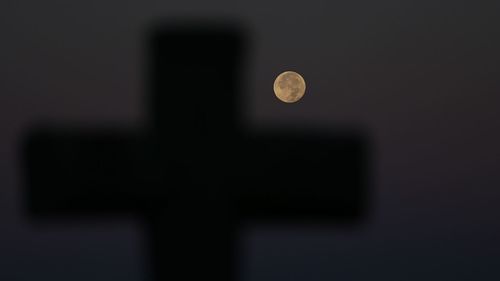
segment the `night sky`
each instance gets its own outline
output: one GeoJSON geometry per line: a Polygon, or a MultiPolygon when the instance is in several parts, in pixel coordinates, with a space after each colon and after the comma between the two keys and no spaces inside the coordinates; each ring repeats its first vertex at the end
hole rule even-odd
{"type": "Polygon", "coordinates": [[[0,280],[131,280],[149,280],[149,255],[142,222],[133,216],[71,221],[33,221],[27,214],[23,194],[25,183],[20,154],[23,140],[30,128],[43,121],[85,125],[92,127],[110,126],[140,128],[146,123],[144,96],[146,92],[145,35],[148,27],[158,20],[184,21],[192,19],[227,20],[246,26],[250,35],[248,63],[245,70],[243,114],[249,128],[260,129],[270,127],[313,127],[325,130],[348,127],[362,130],[369,137],[372,151],[367,215],[354,225],[299,226],[255,225],[244,229],[241,276],[242,281],[307,280],[500,280],[500,274],[500,109],[500,4],[484,4],[477,1],[426,0],[340,1],[123,1],[64,1],[6,0],[0,3],[0,280]],[[307,83],[307,93],[301,101],[292,105],[281,103],[275,98],[272,87],[275,76],[285,70],[295,70],[303,75],[307,83]]]}

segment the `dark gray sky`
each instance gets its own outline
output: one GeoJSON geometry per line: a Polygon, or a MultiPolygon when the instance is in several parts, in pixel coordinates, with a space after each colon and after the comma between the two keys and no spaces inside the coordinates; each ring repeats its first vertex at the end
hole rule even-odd
{"type": "Polygon", "coordinates": [[[253,126],[319,126],[327,128],[349,125],[365,128],[373,143],[373,176],[370,214],[367,220],[350,230],[333,225],[327,228],[283,228],[264,226],[248,229],[245,236],[246,254],[242,273],[245,281],[306,280],[500,280],[500,203],[500,94],[500,4],[480,4],[476,1],[427,0],[283,1],[66,1],[6,0],[0,4],[0,280],[145,280],[144,270],[148,271],[141,225],[134,219],[68,224],[30,222],[23,212],[22,176],[19,157],[20,141],[29,127],[40,120],[64,120],[95,125],[143,126],[146,114],[143,108],[144,82],[143,40],[146,27],[156,19],[229,18],[246,24],[253,33],[245,91],[248,121],[253,126]],[[306,97],[296,106],[290,107],[277,103],[272,91],[272,81],[277,73],[290,69],[301,72],[309,85],[306,97]]]}

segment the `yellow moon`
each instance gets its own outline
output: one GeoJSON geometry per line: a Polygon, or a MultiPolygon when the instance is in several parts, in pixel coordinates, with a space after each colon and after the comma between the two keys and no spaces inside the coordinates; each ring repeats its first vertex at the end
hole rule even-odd
{"type": "Polygon", "coordinates": [[[292,103],[296,102],[302,98],[305,94],[306,84],[304,78],[299,74],[293,71],[285,71],[277,76],[275,80],[273,88],[275,94],[277,98],[284,102],[288,103],[292,103]]]}

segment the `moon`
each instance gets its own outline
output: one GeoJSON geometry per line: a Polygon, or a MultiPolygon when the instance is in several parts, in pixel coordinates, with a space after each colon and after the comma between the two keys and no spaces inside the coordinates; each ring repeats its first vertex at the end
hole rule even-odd
{"type": "Polygon", "coordinates": [[[278,99],[286,103],[292,103],[296,102],[302,98],[305,94],[306,84],[304,79],[301,75],[296,72],[292,71],[285,71],[277,76],[275,80],[273,88],[275,94],[278,99]]]}

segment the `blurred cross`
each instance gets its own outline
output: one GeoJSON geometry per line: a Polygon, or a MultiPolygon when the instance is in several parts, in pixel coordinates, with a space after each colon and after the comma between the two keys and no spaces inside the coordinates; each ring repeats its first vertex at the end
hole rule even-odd
{"type": "MultiPolygon", "coordinates": [[[[284,130],[257,133],[245,128],[238,88],[247,42],[243,29],[221,25],[196,26],[158,27],[148,34],[151,96],[147,103],[151,112],[150,126],[142,132],[105,128],[100,129],[58,128],[36,130],[28,139],[25,152],[28,177],[28,200],[31,213],[36,216],[59,216],[139,213],[147,220],[152,241],[154,270],[158,280],[203,280],[207,278],[218,280],[234,280],[236,240],[239,222],[249,220],[300,219],[304,222],[321,219],[354,220],[362,214],[365,191],[365,169],[366,143],[359,135],[353,134],[284,130]]],[[[279,102],[269,92],[270,102],[279,102]]]]}

